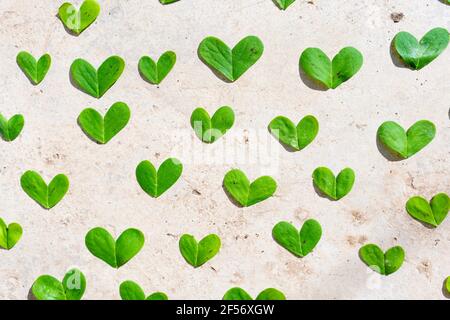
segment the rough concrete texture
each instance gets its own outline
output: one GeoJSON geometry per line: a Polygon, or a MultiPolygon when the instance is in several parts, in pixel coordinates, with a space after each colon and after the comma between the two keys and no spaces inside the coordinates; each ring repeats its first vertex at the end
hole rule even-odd
{"type": "Polygon", "coordinates": [[[0,216],[7,222],[19,221],[24,229],[23,238],[12,251],[0,251],[1,266],[0,299],[26,299],[33,281],[41,274],[51,274],[61,279],[68,268],[77,266],[86,274],[88,285],[84,299],[119,299],[119,283],[128,279],[138,282],[146,292],[164,291],[173,299],[220,299],[229,287],[241,286],[254,296],[268,286],[278,288],[290,299],[398,299],[443,299],[442,283],[450,273],[450,219],[435,230],[424,227],[405,212],[405,201],[414,194],[430,198],[438,192],[449,192],[449,153],[450,49],[418,73],[395,65],[390,53],[390,44],[396,33],[404,29],[419,37],[435,26],[450,28],[450,7],[437,0],[418,0],[298,1],[285,12],[279,10],[271,0],[184,0],[164,7],[156,0],[141,1],[121,0],[100,1],[103,10],[96,22],[78,37],[68,34],[56,16],[61,0],[1,0],[0,5],[0,112],[8,116],[24,113],[26,124],[20,137],[12,143],[0,142],[0,216]],[[250,33],[259,36],[265,44],[265,52],[257,64],[235,83],[222,82],[197,57],[197,46],[208,35],[218,36],[231,46],[250,33]],[[330,57],[349,44],[364,54],[365,64],[355,77],[335,90],[321,91],[307,86],[299,74],[298,61],[300,53],[307,47],[321,47],[330,57]],[[388,161],[376,147],[376,130],[383,121],[395,120],[406,128],[419,119],[429,119],[437,125],[437,136],[431,144],[410,159],[398,162],[388,161]],[[124,267],[115,270],[90,254],[84,244],[85,233],[95,226],[104,226],[116,237],[128,227],[137,227],[145,233],[146,243],[142,251],[124,267]],[[122,55],[127,65],[122,77],[102,99],[96,100],[73,87],[69,78],[69,67],[74,59],[81,57],[97,66],[110,55],[122,55]],[[132,118],[128,126],[106,145],[97,145],[86,137],[77,124],[78,114],[88,106],[104,111],[115,101],[126,101],[132,110],[132,118]],[[230,201],[222,188],[223,175],[233,166],[244,170],[252,180],[263,174],[270,174],[279,182],[276,196],[250,208],[238,208],[230,201]],[[296,258],[274,242],[270,233],[275,223],[285,219],[299,226],[308,218],[316,218],[322,225],[325,234],[313,253],[302,259],[296,258]],[[308,114],[316,115],[321,127],[317,138],[305,151],[289,153],[268,134],[267,124],[279,114],[297,120],[308,114]],[[170,155],[180,158],[184,164],[183,176],[176,185],[159,199],[150,198],[139,188],[133,172],[141,160],[148,159],[158,165],[170,155]],[[21,174],[28,169],[38,170],[48,182],[57,173],[67,173],[71,184],[68,194],[56,207],[46,212],[22,191],[19,181],[21,174]],[[212,112],[222,105],[231,105],[236,111],[236,125],[214,145],[205,146],[194,135],[189,123],[190,113],[199,105],[212,112]],[[316,167],[324,165],[336,172],[347,166],[352,167],[357,175],[355,186],[349,195],[336,203],[320,197],[313,188],[311,174],[316,167]],[[387,277],[379,277],[362,263],[358,256],[359,246],[369,242],[377,243],[384,249],[399,244],[406,250],[406,262],[399,271],[387,277]],[[223,243],[220,254],[200,268],[194,269],[183,260],[178,249],[178,238],[186,232],[200,238],[209,233],[218,233],[223,243]],[[174,50],[179,57],[175,68],[158,88],[142,80],[137,70],[138,59],[143,55],[158,56],[166,50],[174,50]],[[49,52],[54,64],[40,86],[32,86],[15,63],[15,57],[22,49],[36,56],[49,52]],[[394,23],[390,15],[395,12],[405,14],[399,23],[394,23]]]}

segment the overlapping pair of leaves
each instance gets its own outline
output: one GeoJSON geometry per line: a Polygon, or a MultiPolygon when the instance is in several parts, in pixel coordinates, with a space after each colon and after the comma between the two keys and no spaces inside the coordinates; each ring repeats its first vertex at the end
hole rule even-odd
{"type": "Polygon", "coordinates": [[[297,126],[289,119],[283,116],[279,116],[275,118],[270,122],[269,126],[269,130],[275,138],[276,138],[283,144],[293,150],[298,151],[303,149],[307,146],[314,140],[318,133],[319,129],[319,124],[316,118],[312,115],[308,115],[301,119],[297,126]]]}
{"type": "MultiPolygon", "coordinates": [[[[223,296],[223,300],[254,300],[243,288],[235,287],[228,290],[223,296]]],[[[272,288],[267,288],[258,294],[255,300],[286,300],[285,295],[280,291],[276,289],[272,288]]]]}
{"type": "Polygon", "coordinates": [[[142,288],[136,283],[132,281],[128,280],[121,283],[119,290],[122,300],[169,300],[166,294],[162,292],[155,292],[146,297],[146,296],[142,288]]]}
{"type": "Polygon", "coordinates": [[[9,250],[11,249],[15,246],[22,236],[23,230],[19,223],[10,223],[8,226],[0,217],[0,247],[4,249],[9,250]]]}
{"type": "Polygon", "coordinates": [[[222,136],[233,126],[235,118],[234,112],[230,107],[226,106],[222,106],[215,112],[212,118],[206,110],[202,108],[198,108],[194,110],[191,116],[190,121],[192,127],[195,133],[199,139],[206,143],[212,143],[218,140],[222,136]]]}
{"type": "Polygon", "coordinates": [[[37,61],[30,53],[23,51],[17,55],[16,59],[17,63],[24,73],[28,78],[34,85],[40,84],[44,79],[50,68],[51,64],[51,58],[49,54],[45,54],[40,57],[37,61]]]}
{"type": "Polygon", "coordinates": [[[313,175],[313,182],[316,187],[324,194],[333,200],[338,200],[344,197],[350,192],[353,187],[355,179],[355,175],[354,171],[350,168],[346,168],[341,171],[336,178],[330,169],[326,167],[319,167],[314,170],[313,175]]]}
{"type": "Polygon", "coordinates": [[[43,275],[38,277],[32,285],[32,292],[35,298],[39,300],[80,300],[85,292],[86,286],[86,280],[84,274],[79,270],[74,268],[68,271],[63,278],[62,282],[50,275],[43,275]]]}
{"type": "Polygon", "coordinates": [[[215,234],[211,234],[206,236],[198,242],[195,237],[189,234],[183,234],[179,241],[179,248],[182,255],[185,260],[191,265],[196,268],[201,266],[205,263],[211,259],[219,252],[221,245],[221,241],[219,237],[215,234]]]}
{"type": "Polygon", "coordinates": [[[385,122],[378,128],[377,137],[382,144],[395,156],[401,159],[405,159],[410,157],[420,151],[434,139],[436,132],[436,128],[434,124],[427,120],[420,120],[413,124],[406,132],[400,125],[393,121],[389,121],[385,122]]]}
{"type": "Polygon", "coordinates": [[[450,209],[450,199],[448,195],[444,193],[439,193],[432,198],[429,203],[424,197],[417,196],[413,197],[408,200],[406,204],[406,209],[409,214],[414,218],[418,220],[434,227],[438,226],[443,222],[447,215],[450,209]]]}
{"type": "Polygon", "coordinates": [[[22,176],[20,180],[21,186],[25,193],[43,207],[43,208],[48,209],[53,208],[56,204],[60,202],[67,192],[69,188],[69,182],[68,177],[63,174],[59,174],[54,177],[48,185],[46,183],[43,179],[40,174],[35,171],[30,170],[25,172],[22,176]]]}
{"type": "Polygon", "coordinates": [[[100,12],[100,6],[96,0],[85,0],[80,7],[78,11],[72,4],[67,2],[61,5],[58,12],[59,17],[65,26],[68,30],[76,35],[80,34],[94,22],[97,18],[100,12]]]}
{"type": "Polygon", "coordinates": [[[0,134],[3,140],[8,141],[14,141],[18,136],[21,132],[24,126],[24,118],[22,115],[18,114],[14,115],[10,119],[6,119],[1,113],[0,116],[0,134]]]}
{"type": "Polygon", "coordinates": [[[280,222],[275,225],[272,231],[273,237],[277,243],[293,254],[298,257],[303,257],[310,253],[316,246],[322,235],[322,229],[320,223],[313,219],[307,219],[304,223],[299,232],[291,223],[284,221],[280,222]]]}
{"type": "Polygon", "coordinates": [[[388,249],[384,254],[380,247],[374,244],[368,244],[360,248],[359,253],[361,259],[368,267],[382,275],[389,275],[397,271],[402,265],[405,257],[405,253],[402,247],[398,246],[393,247],[388,249]]]}

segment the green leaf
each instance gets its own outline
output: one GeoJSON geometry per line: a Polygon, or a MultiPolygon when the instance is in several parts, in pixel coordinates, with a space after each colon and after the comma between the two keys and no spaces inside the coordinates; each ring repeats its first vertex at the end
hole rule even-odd
{"type": "Polygon", "coordinates": [[[161,292],[157,292],[153,293],[146,298],[144,292],[140,286],[136,283],[132,281],[128,280],[129,281],[124,281],[120,286],[120,295],[123,301],[124,300],[168,300],[168,298],[166,294],[161,292]]]}
{"type": "Polygon", "coordinates": [[[176,183],[182,174],[183,166],[179,160],[175,158],[168,158],[162,163],[157,172],[152,162],[145,160],[140,162],[136,169],[136,179],[143,190],[152,197],[156,198],[160,196],[176,183]]]}
{"type": "MultiPolygon", "coordinates": [[[[238,287],[235,287],[228,290],[223,297],[223,300],[253,300],[251,296],[243,289],[238,287]]],[[[280,291],[276,289],[272,288],[268,288],[264,290],[257,296],[256,300],[286,300],[286,298],[284,294],[280,291]]]]}
{"type": "Polygon", "coordinates": [[[106,229],[99,227],[97,227],[90,230],[86,235],[85,240],[85,244],[88,249],[93,255],[102,260],[114,268],[118,268],[124,265],[136,255],[143,247],[145,240],[143,233],[137,229],[131,228],[124,231],[116,241],[106,229]]]}
{"type": "Polygon", "coordinates": [[[79,11],[71,4],[67,2],[60,6],[58,14],[65,27],[77,35],[81,34],[81,33],[95,21],[98,16],[100,12],[100,6],[97,1],[93,0],[85,0],[80,7],[79,11]]]}
{"type": "Polygon", "coordinates": [[[25,172],[22,176],[20,180],[22,188],[25,192],[30,197],[38,203],[44,208],[49,209],[55,206],[59,202],[60,202],[69,189],[69,181],[67,177],[63,174],[59,174],[54,177],[51,181],[49,185],[47,185],[41,176],[37,172],[29,170],[25,172]]]}
{"type": "Polygon", "coordinates": [[[125,63],[123,59],[117,56],[111,56],[102,63],[98,70],[97,70],[88,62],[82,59],[76,59],[72,64],[70,70],[71,76],[76,85],[84,92],[96,98],[101,98],[115,83],[121,75],[125,67],[125,63]]]}
{"type": "Polygon", "coordinates": [[[251,183],[243,172],[237,169],[230,170],[225,176],[223,183],[225,188],[229,195],[233,197],[241,206],[248,207],[264,200],[272,196],[275,192],[277,188],[277,185],[275,180],[269,176],[264,176],[260,177],[251,183]]]}
{"type": "Polygon", "coordinates": [[[206,236],[198,243],[193,236],[188,234],[184,234],[180,239],[179,244],[179,248],[181,253],[185,260],[195,268],[199,267],[211,259],[217,254],[220,249],[221,245],[221,240],[217,235],[213,234],[206,236]]]}
{"type": "Polygon", "coordinates": [[[28,52],[22,51],[17,55],[16,59],[17,63],[24,73],[33,84],[37,85],[43,81],[51,65],[51,58],[49,54],[45,54],[40,57],[38,61],[28,52]]]}
{"type": "Polygon", "coordinates": [[[342,198],[348,194],[351,190],[353,186],[355,180],[355,176],[354,171],[350,168],[346,168],[341,171],[336,178],[333,173],[329,168],[323,167],[319,167],[314,170],[313,175],[313,180],[314,184],[322,193],[326,195],[330,198],[334,200],[338,200],[342,198]]]}
{"type": "Polygon", "coordinates": [[[190,121],[192,127],[194,131],[199,139],[206,143],[212,143],[216,141],[228,131],[233,125],[235,120],[235,116],[233,111],[230,107],[226,106],[222,106],[215,112],[212,119],[206,110],[202,108],[198,108],[194,110],[191,116],[190,121]]]}
{"type": "Polygon", "coordinates": [[[360,248],[359,253],[361,259],[368,267],[377,272],[383,275],[387,275],[391,274],[395,272],[400,268],[403,263],[405,254],[403,249],[399,246],[392,247],[384,253],[377,245],[373,244],[368,244],[360,248]]]}
{"type": "Polygon", "coordinates": [[[300,66],[308,76],[324,85],[328,88],[334,89],[351,78],[359,71],[363,64],[363,56],[358,50],[352,47],[345,47],[331,61],[323,51],[317,48],[308,48],[304,50],[300,57],[300,66]]]}
{"type": "Polygon", "coordinates": [[[42,275],[36,279],[32,286],[32,294],[39,300],[80,300],[85,292],[86,286],[86,280],[84,274],[77,269],[71,269],[66,274],[62,283],[51,275],[42,275]]]}
{"type": "Polygon", "coordinates": [[[170,4],[178,1],[180,0],[160,0],[160,3],[163,4],[170,4]]]}
{"type": "Polygon", "coordinates": [[[297,0],[275,0],[280,9],[285,10],[292,4],[297,0]]]}
{"type": "Polygon", "coordinates": [[[109,141],[125,127],[128,123],[131,115],[129,107],[124,102],[115,102],[106,113],[104,118],[95,109],[89,108],[83,110],[78,117],[78,122],[83,131],[92,139],[100,144],[104,144],[109,141]]]}
{"type": "MultiPolygon", "coordinates": [[[[447,276],[445,283],[445,287],[448,293],[450,294],[450,275],[448,278],[447,276]]],[[[449,0],[449,4],[450,2],[450,0],[449,0]]]]}
{"type": "Polygon", "coordinates": [[[67,300],[80,300],[84,294],[86,287],[86,280],[84,274],[79,270],[74,268],[68,271],[64,277],[62,283],[65,293],[67,300]]]}
{"type": "Polygon", "coordinates": [[[436,132],[436,128],[434,124],[427,120],[420,120],[414,124],[405,132],[401,126],[395,122],[391,121],[384,122],[378,129],[377,136],[380,142],[392,153],[396,156],[405,159],[410,157],[422,149],[434,139],[436,132]]]}
{"type": "Polygon", "coordinates": [[[431,225],[437,227],[446,217],[450,208],[450,199],[448,195],[444,193],[439,193],[432,198],[430,202],[419,196],[416,196],[409,199],[406,204],[406,210],[413,218],[431,225]]]}
{"type": "Polygon", "coordinates": [[[151,57],[145,56],[140,59],[138,67],[141,74],[147,81],[153,84],[160,84],[173,68],[176,62],[176,54],[171,51],[167,51],[158,59],[157,64],[151,57]]]}
{"type": "Polygon", "coordinates": [[[249,36],[242,39],[232,50],[221,40],[215,37],[207,37],[201,42],[198,49],[198,53],[203,62],[230,81],[233,82],[243,75],[249,68],[257,62],[263,53],[264,49],[264,45],[258,37],[254,36],[249,36]]]}
{"type": "Polygon", "coordinates": [[[449,34],[447,30],[443,28],[434,28],[425,34],[423,38],[419,41],[411,34],[407,32],[401,32],[396,35],[394,39],[394,45],[397,52],[404,63],[412,69],[419,70],[426,66],[439,56],[446,48],[449,42],[449,34]]]}
{"type": "Polygon", "coordinates": [[[273,136],[279,140],[280,142],[294,150],[298,151],[303,149],[313,141],[317,135],[319,130],[319,124],[316,118],[312,115],[308,115],[301,119],[297,126],[289,119],[283,116],[279,116],[275,118],[270,122],[269,126],[269,130],[273,136]]]}
{"type": "Polygon", "coordinates": [[[18,114],[15,115],[8,120],[0,113],[0,136],[1,134],[3,140],[8,141],[14,141],[18,136],[22,130],[24,126],[24,118],[22,115],[18,114]]]}
{"type": "Polygon", "coordinates": [[[21,226],[17,223],[12,223],[7,226],[4,221],[0,217],[0,246],[4,249],[9,250],[13,248],[20,239],[22,235],[23,231],[21,226]]]}
{"type": "Polygon", "coordinates": [[[276,242],[293,254],[298,257],[303,257],[310,253],[315,247],[321,238],[322,232],[320,224],[314,219],[305,220],[305,222],[299,232],[291,223],[283,221],[276,224],[271,232],[276,242]]]}

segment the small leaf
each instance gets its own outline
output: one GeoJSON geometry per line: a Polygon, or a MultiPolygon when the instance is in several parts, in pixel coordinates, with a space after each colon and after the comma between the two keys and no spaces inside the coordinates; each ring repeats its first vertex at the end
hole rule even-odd
{"type": "Polygon", "coordinates": [[[4,221],[0,217],[0,246],[4,249],[9,250],[13,248],[21,238],[23,231],[21,226],[17,223],[12,223],[7,226],[4,221]]]}
{"type": "Polygon", "coordinates": [[[162,163],[157,171],[151,162],[146,160],[142,161],[136,168],[136,178],[139,184],[144,191],[151,196],[156,198],[160,196],[176,183],[182,173],[183,167],[180,161],[175,158],[168,158],[162,163]]]}
{"type": "Polygon", "coordinates": [[[101,144],[105,144],[109,141],[116,135],[128,124],[131,114],[129,107],[124,102],[115,102],[106,113],[104,118],[94,109],[90,108],[84,109],[80,114],[78,118],[78,122],[83,131],[92,139],[101,144]]]}
{"type": "Polygon", "coordinates": [[[251,183],[243,172],[237,169],[230,170],[225,176],[223,183],[225,188],[229,195],[233,197],[240,205],[247,207],[262,201],[272,196],[275,192],[277,188],[277,185],[274,179],[268,176],[264,176],[260,177],[251,183]]]}
{"type": "Polygon", "coordinates": [[[422,197],[418,196],[413,197],[408,200],[406,204],[406,209],[409,214],[414,218],[418,220],[426,223],[436,227],[445,219],[448,213],[450,206],[450,199],[447,194],[441,193],[436,195],[431,199],[430,203],[422,197]]]}
{"type": "Polygon", "coordinates": [[[350,168],[346,168],[341,171],[336,178],[333,173],[329,168],[323,167],[319,167],[314,170],[313,175],[313,181],[315,186],[323,193],[333,200],[338,200],[344,197],[350,192],[353,187],[355,179],[354,171],[350,168]]]}
{"type": "Polygon", "coordinates": [[[218,109],[211,118],[206,110],[202,108],[198,108],[194,110],[191,116],[190,121],[192,127],[194,131],[199,139],[206,143],[213,143],[226,133],[234,124],[235,116],[233,110],[227,106],[223,106],[218,109]]]}
{"type": "Polygon", "coordinates": [[[69,30],[77,35],[81,34],[81,33],[95,21],[98,16],[100,12],[100,6],[97,1],[93,0],[85,0],[80,7],[79,11],[71,4],[67,2],[60,6],[58,13],[59,17],[65,26],[69,30]]]}
{"type": "Polygon", "coordinates": [[[291,223],[283,221],[276,224],[271,232],[276,242],[296,256],[303,257],[310,253],[315,247],[321,238],[322,232],[320,224],[315,219],[308,219],[303,225],[299,232],[291,223]]]}
{"type": "Polygon", "coordinates": [[[144,292],[140,286],[136,283],[132,281],[128,280],[129,281],[124,281],[120,286],[120,295],[123,301],[124,300],[168,300],[168,298],[166,294],[161,292],[157,292],[153,293],[146,298],[144,292]]]}
{"type": "Polygon", "coordinates": [[[384,122],[378,129],[377,136],[379,140],[391,153],[403,159],[409,158],[429,144],[434,139],[436,132],[436,128],[434,124],[427,120],[420,120],[414,124],[405,132],[401,126],[395,122],[391,121],[384,122]]]}
{"type": "Polygon", "coordinates": [[[22,130],[24,126],[24,118],[22,115],[18,114],[15,115],[8,120],[1,114],[0,115],[0,134],[5,141],[14,141],[18,136],[22,130]]]}
{"type": "Polygon", "coordinates": [[[180,239],[179,244],[179,248],[182,255],[187,262],[196,268],[199,267],[214,257],[218,252],[220,250],[221,244],[220,238],[216,234],[211,234],[205,237],[199,242],[197,243],[196,239],[192,235],[184,234],[180,239]]]}
{"type": "Polygon", "coordinates": [[[136,229],[131,228],[124,231],[116,241],[106,229],[98,227],[90,230],[86,235],[85,240],[85,244],[88,249],[93,255],[102,260],[114,268],[118,268],[124,265],[136,255],[143,247],[145,240],[143,233],[136,229]]]}
{"type": "Polygon", "coordinates": [[[363,63],[363,56],[358,50],[352,47],[345,47],[331,61],[323,51],[317,48],[308,48],[300,55],[300,66],[308,76],[324,85],[328,88],[334,89],[354,76],[360,69],[363,63]]]}
{"type": "Polygon", "coordinates": [[[25,192],[29,196],[43,207],[49,209],[53,207],[60,202],[69,189],[69,181],[67,177],[63,174],[58,174],[53,178],[48,186],[42,178],[37,172],[29,170],[25,172],[22,176],[20,181],[22,188],[25,192]]]}
{"type": "Polygon", "coordinates": [[[399,246],[392,247],[384,253],[377,245],[373,244],[368,244],[360,248],[359,253],[360,257],[365,264],[370,268],[375,271],[383,275],[388,275],[393,273],[399,269],[403,263],[405,254],[403,249],[399,246]]]}
{"type": "Polygon", "coordinates": [[[252,66],[257,62],[262,55],[264,50],[264,45],[258,37],[254,36],[244,37],[232,50],[221,40],[215,37],[207,37],[201,42],[198,49],[198,53],[203,62],[230,81],[233,82],[239,78],[252,66]]]}
{"type": "Polygon", "coordinates": [[[173,68],[176,62],[176,54],[171,51],[167,51],[159,58],[156,64],[153,59],[147,56],[142,57],[139,62],[139,70],[142,76],[148,81],[153,84],[160,84],[173,68]]]}
{"type": "Polygon", "coordinates": [[[16,59],[19,66],[31,82],[36,85],[43,81],[51,65],[51,58],[49,54],[45,54],[39,58],[38,62],[30,53],[23,51],[18,54],[16,59]]]}
{"type": "Polygon", "coordinates": [[[314,140],[319,130],[319,124],[316,118],[312,115],[308,115],[301,119],[299,123],[295,126],[293,122],[289,119],[283,116],[279,116],[275,118],[270,122],[269,126],[269,130],[273,136],[279,140],[280,142],[296,151],[302,150],[314,140]]]}
{"type": "Polygon", "coordinates": [[[123,59],[117,56],[111,56],[102,63],[98,70],[97,70],[88,62],[82,59],[76,59],[72,64],[70,70],[71,76],[76,85],[84,92],[96,98],[101,98],[115,83],[121,75],[125,67],[125,63],[123,59]]]}
{"type": "Polygon", "coordinates": [[[401,32],[396,35],[394,39],[394,45],[397,52],[406,65],[415,70],[419,70],[426,66],[439,56],[446,48],[449,42],[449,34],[447,30],[443,28],[434,28],[425,34],[419,42],[414,36],[407,32],[401,32]]]}

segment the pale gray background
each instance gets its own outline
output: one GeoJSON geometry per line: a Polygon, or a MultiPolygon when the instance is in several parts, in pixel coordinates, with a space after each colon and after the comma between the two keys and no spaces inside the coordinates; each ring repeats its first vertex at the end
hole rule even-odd
{"type": "Polygon", "coordinates": [[[56,16],[61,0],[1,0],[0,5],[0,111],[9,117],[16,113],[24,113],[26,124],[20,137],[12,143],[0,142],[0,215],[7,223],[17,221],[24,227],[24,236],[12,251],[0,251],[0,299],[25,299],[36,276],[49,273],[61,279],[68,268],[77,266],[86,274],[88,285],[84,299],[119,299],[119,283],[128,279],[138,282],[146,292],[164,291],[173,299],[219,299],[229,287],[241,286],[254,296],[266,287],[275,287],[283,291],[288,299],[397,298],[443,299],[442,285],[445,277],[450,275],[450,222],[448,218],[437,230],[428,229],[408,216],[404,208],[406,200],[415,194],[430,197],[439,192],[449,192],[449,153],[450,49],[419,73],[395,66],[390,55],[390,43],[397,31],[406,30],[420,37],[433,27],[450,27],[450,7],[437,0],[363,0],[353,1],[298,0],[285,12],[278,10],[271,0],[182,0],[176,4],[163,6],[156,0],[120,0],[100,1],[103,10],[96,22],[77,38],[68,34],[56,16]],[[364,54],[365,63],[358,75],[337,89],[324,92],[311,89],[299,78],[298,57],[307,46],[321,47],[330,57],[349,44],[364,54]],[[250,33],[259,36],[265,44],[265,52],[257,64],[235,83],[227,84],[218,79],[197,57],[198,43],[208,35],[218,36],[231,46],[250,33]],[[267,125],[276,115],[285,115],[296,121],[308,114],[316,115],[321,127],[317,138],[306,150],[291,154],[275,142],[270,154],[255,162],[236,159],[208,164],[202,152],[219,151],[228,143],[240,155],[256,156],[254,146],[266,146],[275,141],[267,132],[267,125]],[[430,145],[410,159],[391,163],[376,149],[376,130],[383,121],[396,120],[406,128],[419,119],[429,119],[437,125],[437,136],[430,145]],[[83,243],[87,230],[101,225],[117,236],[127,227],[138,227],[145,233],[146,243],[141,252],[121,269],[115,270],[90,254],[83,243]],[[97,100],[75,89],[69,81],[69,66],[75,58],[83,57],[97,67],[108,55],[122,55],[127,65],[122,77],[102,99],[97,100]],[[87,138],[76,124],[79,113],[88,106],[104,111],[117,100],[128,103],[133,113],[129,125],[107,145],[97,145],[87,138]],[[252,180],[263,174],[272,174],[279,184],[275,197],[249,208],[238,208],[231,203],[221,187],[224,174],[232,167],[242,168],[252,180]],[[309,217],[319,220],[323,227],[323,237],[313,253],[302,259],[296,258],[274,242],[271,236],[272,226],[280,220],[292,221],[298,227],[309,217]],[[158,165],[169,156],[179,157],[185,164],[182,179],[159,199],[150,198],[139,187],[134,176],[135,167],[141,160],[148,159],[158,165]],[[192,135],[188,118],[195,107],[202,106],[212,113],[221,105],[231,105],[236,111],[236,125],[226,136],[213,145],[205,146],[192,135]],[[68,194],[53,210],[45,211],[22,191],[19,181],[21,174],[28,169],[38,170],[48,182],[57,173],[67,173],[71,184],[68,194]],[[356,171],[357,179],[352,192],[339,202],[332,202],[317,195],[310,180],[312,171],[323,164],[336,172],[348,165],[356,171]],[[386,249],[394,245],[402,245],[406,251],[406,262],[399,271],[388,277],[379,277],[358,259],[359,246],[372,241],[386,249]],[[219,234],[224,244],[219,254],[201,268],[195,270],[179,255],[178,240],[182,233],[192,233],[198,238],[213,232],[219,234]],[[175,68],[159,88],[143,81],[137,70],[138,59],[143,55],[158,56],[166,50],[174,50],[179,57],[175,68]],[[27,50],[37,57],[46,52],[52,55],[53,65],[43,83],[33,87],[14,62],[19,50],[27,50]],[[406,17],[395,25],[390,17],[391,12],[402,12],[406,17]],[[176,130],[191,142],[182,151],[176,130]]]}

